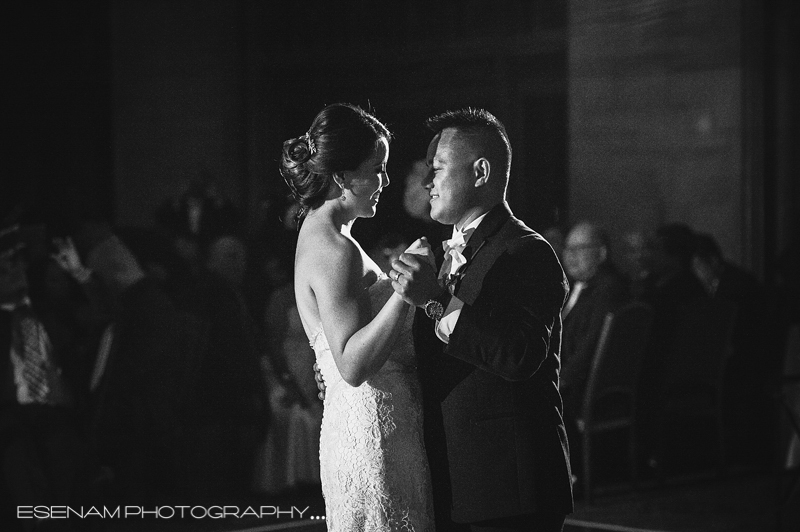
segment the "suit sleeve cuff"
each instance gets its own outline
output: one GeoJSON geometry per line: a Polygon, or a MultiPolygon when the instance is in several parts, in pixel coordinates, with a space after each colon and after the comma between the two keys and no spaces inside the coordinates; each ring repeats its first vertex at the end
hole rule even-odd
{"type": "Polygon", "coordinates": [[[449,338],[455,328],[462,309],[464,305],[463,301],[454,296],[450,300],[441,319],[437,324],[436,329],[436,334],[439,339],[446,344],[449,343],[449,338]]]}

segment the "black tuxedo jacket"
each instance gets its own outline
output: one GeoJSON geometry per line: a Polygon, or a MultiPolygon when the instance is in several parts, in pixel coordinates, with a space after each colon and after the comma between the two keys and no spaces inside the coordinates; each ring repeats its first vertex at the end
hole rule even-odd
{"type": "Polygon", "coordinates": [[[465,304],[447,345],[435,337],[435,324],[419,309],[415,315],[414,338],[419,361],[423,391],[426,442],[434,488],[434,502],[440,527],[450,519],[457,522],[470,522],[542,511],[567,514],[572,511],[572,502],[568,446],[562,416],[562,404],[558,389],[561,324],[560,312],[565,300],[568,284],[558,259],[548,243],[512,215],[505,202],[490,211],[473,234],[464,253],[468,260],[454,294],[465,304]]]}

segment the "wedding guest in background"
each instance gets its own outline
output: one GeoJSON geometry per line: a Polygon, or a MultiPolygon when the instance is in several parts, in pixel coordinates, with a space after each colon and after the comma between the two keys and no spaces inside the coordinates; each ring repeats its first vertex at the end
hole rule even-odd
{"type": "Polygon", "coordinates": [[[256,340],[256,330],[242,291],[247,255],[243,240],[235,235],[223,235],[211,241],[203,257],[203,270],[197,282],[196,300],[188,310],[201,320],[206,335],[203,352],[197,362],[195,380],[190,391],[192,409],[187,420],[188,430],[195,444],[191,449],[194,468],[195,489],[200,497],[249,497],[257,446],[264,436],[269,421],[268,398],[262,377],[256,340]]]}
{"type": "Polygon", "coordinates": [[[322,404],[318,401],[314,370],[315,356],[301,323],[294,292],[293,271],[294,245],[273,243],[273,256],[268,259],[272,266],[271,280],[275,285],[266,307],[264,325],[269,338],[268,351],[261,357],[270,393],[270,428],[260,450],[255,471],[255,486],[257,490],[271,495],[292,492],[313,486],[320,490],[319,443],[322,415],[322,404]]]}
{"type": "Polygon", "coordinates": [[[768,438],[771,430],[770,417],[763,414],[773,406],[773,400],[769,394],[768,385],[779,360],[779,345],[770,332],[770,324],[774,321],[770,313],[767,294],[763,285],[752,273],[726,260],[718,243],[711,234],[696,234],[696,244],[692,262],[692,269],[710,297],[729,301],[736,305],[736,318],[732,343],[733,351],[727,363],[725,401],[728,411],[729,435],[731,459],[736,462],[767,467],[771,449],[768,438]]]}
{"type": "Polygon", "coordinates": [[[686,224],[677,222],[660,225],[647,241],[642,258],[642,263],[647,274],[643,279],[639,299],[651,305],[654,311],[652,329],[642,363],[638,402],[638,413],[642,458],[647,471],[653,471],[658,465],[653,457],[660,412],[660,392],[665,368],[669,362],[668,355],[679,319],[686,305],[700,298],[708,297],[702,285],[692,272],[691,264],[696,244],[695,232],[686,224]]]}
{"type": "Polygon", "coordinates": [[[241,227],[241,217],[235,205],[218,191],[212,175],[205,173],[186,184],[180,192],[164,200],[155,213],[156,225],[184,238],[189,246],[195,249],[195,253],[199,253],[199,248],[194,247],[205,245],[212,239],[222,234],[229,234],[239,231],[241,227]]]}
{"type": "Polygon", "coordinates": [[[191,264],[178,252],[168,234],[156,228],[132,227],[116,227],[115,232],[120,239],[131,251],[137,259],[147,277],[155,281],[169,296],[178,308],[182,308],[190,301],[197,289],[196,282],[197,272],[193,270],[191,264]]]}
{"type": "Polygon", "coordinates": [[[381,269],[385,273],[391,272],[391,262],[399,257],[399,255],[411,244],[399,233],[395,232],[391,232],[380,237],[376,243],[368,252],[369,255],[381,269]]]}
{"type": "Polygon", "coordinates": [[[207,172],[203,172],[200,176],[186,183],[178,193],[164,199],[154,213],[155,228],[167,238],[174,250],[190,269],[190,274],[196,278],[202,277],[204,268],[203,259],[210,243],[218,237],[242,232],[242,217],[235,204],[218,190],[213,176],[207,172]]]}
{"type": "Polygon", "coordinates": [[[647,267],[645,258],[647,242],[647,237],[644,231],[638,230],[626,231],[622,236],[618,265],[620,272],[626,277],[632,297],[639,299],[643,294],[646,286],[646,280],[649,274],[647,267]]]}
{"type": "MultiPolygon", "coordinates": [[[[37,301],[34,296],[47,294],[30,286],[29,266],[39,261],[50,261],[49,255],[37,256],[25,245],[24,228],[13,226],[0,229],[0,467],[2,482],[0,491],[4,517],[12,512],[6,505],[66,505],[83,503],[87,493],[90,462],[87,445],[76,405],[76,396],[81,395],[83,384],[73,366],[79,361],[68,336],[58,323],[51,325],[54,315],[47,311],[47,301],[37,301]]],[[[21,523],[12,522],[6,524],[15,527],[21,523]]],[[[37,525],[36,520],[24,524],[37,525]]]]}
{"type": "MultiPolygon", "coordinates": [[[[575,224],[567,235],[564,248],[563,263],[566,272],[572,281],[569,296],[562,312],[563,319],[560,384],[560,389],[564,404],[564,414],[573,456],[580,457],[580,437],[575,424],[581,410],[586,384],[604,320],[607,314],[614,311],[629,298],[626,280],[618,271],[610,259],[609,241],[607,236],[599,226],[590,222],[585,221],[575,224]]],[[[573,472],[580,480],[580,472],[577,467],[582,461],[576,459],[573,463],[573,472]]]]}
{"type": "Polygon", "coordinates": [[[86,264],[100,279],[111,300],[113,332],[102,368],[96,366],[97,374],[91,437],[99,462],[113,477],[113,493],[107,494],[112,501],[163,503],[165,497],[174,495],[177,483],[174,465],[177,459],[177,445],[181,427],[180,402],[183,398],[186,358],[183,349],[188,345],[182,320],[173,302],[155,279],[148,278],[133,253],[108,227],[93,230],[91,238],[82,237],[88,247],[86,264]]]}

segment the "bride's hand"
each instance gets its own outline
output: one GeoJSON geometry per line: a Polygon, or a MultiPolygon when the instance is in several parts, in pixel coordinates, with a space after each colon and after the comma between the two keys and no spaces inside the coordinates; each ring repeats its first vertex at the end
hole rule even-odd
{"type": "Polygon", "coordinates": [[[430,299],[440,294],[443,290],[438,281],[433,253],[427,241],[424,237],[415,242],[400,258],[392,262],[392,270],[389,275],[393,282],[392,286],[396,293],[408,303],[415,306],[421,306],[430,299]]]}

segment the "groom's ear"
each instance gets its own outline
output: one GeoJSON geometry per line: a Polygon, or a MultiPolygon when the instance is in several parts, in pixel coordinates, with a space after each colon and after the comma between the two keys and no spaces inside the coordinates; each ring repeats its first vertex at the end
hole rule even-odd
{"type": "Polygon", "coordinates": [[[485,158],[481,157],[476,160],[473,164],[473,169],[475,176],[475,188],[483,186],[489,181],[491,167],[489,161],[485,158]]]}

